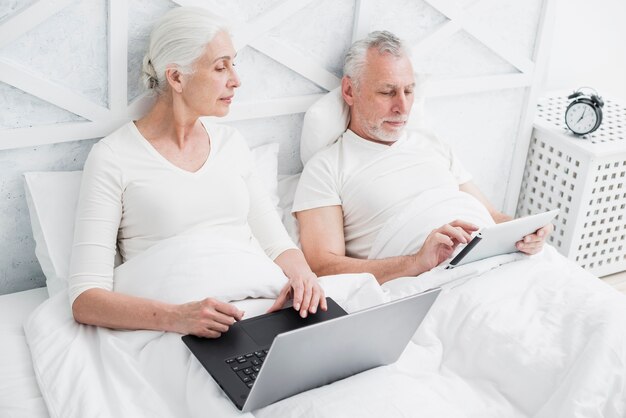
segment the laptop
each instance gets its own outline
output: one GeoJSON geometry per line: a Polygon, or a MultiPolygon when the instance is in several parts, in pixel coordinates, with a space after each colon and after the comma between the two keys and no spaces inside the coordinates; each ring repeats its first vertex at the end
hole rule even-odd
{"type": "Polygon", "coordinates": [[[431,290],[353,313],[348,315],[332,298],[327,298],[328,311],[322,311],[303,319],[294,309],[289,308],[237,322],[218,339],[209,339],[188,335],[181,337],[184,342],[237,408],[244,412],[251,411],[304,391],[330,383],[375,367],[391,364],[397,360],[416,331],[440,292],[440,287],[431,290]]]}
{"type": "Polygon", "coordinates": [[[516,242],[520,240],[525,236],[534,232],[538,229],[547,224],[558,214],[559,209],[553,210],[520,218],[483,228],[473,238],[469,243],[465,245],[449,263],[445,269],[449,269],[494,256],[511,253],[519,251],[515,246],[516,242]]]}

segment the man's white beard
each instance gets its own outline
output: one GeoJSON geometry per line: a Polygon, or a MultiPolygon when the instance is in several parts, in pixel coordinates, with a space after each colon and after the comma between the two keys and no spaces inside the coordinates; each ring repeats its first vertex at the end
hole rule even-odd
{"type": "Polygon", "coordinates": [[[404,126],[402,129],[395,131],[385,131],[380,125],[375,127],[371,127],[369,134],[374,138],[380,141],[387,142],[396,142],[402,135],[404,131],[404,126]]]}

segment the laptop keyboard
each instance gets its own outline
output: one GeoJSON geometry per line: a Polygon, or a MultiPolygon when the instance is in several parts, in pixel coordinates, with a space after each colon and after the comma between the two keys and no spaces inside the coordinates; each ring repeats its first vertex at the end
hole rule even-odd
{"type": "Polygon", "coordinates": [[[252,388],[252,387],[264,360],[268,352],[267,348],[234,357],[225,360],[226,363],[232,370],[248,388],[252,388]]]}

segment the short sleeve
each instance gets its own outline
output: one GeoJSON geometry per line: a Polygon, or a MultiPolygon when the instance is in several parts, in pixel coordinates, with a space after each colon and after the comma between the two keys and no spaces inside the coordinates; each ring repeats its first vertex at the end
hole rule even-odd
{"type": "Polygon", "coordinates": [[[101,141],[93,146],[84,167],[75,223],[74,237],[68,282],[69,294],[71,305],[81,293],[92,288],[113,289],[113,275],[118,231],[122,214],[122,187],[121,170],[116,163],[117,159],[109,146],[101,141]]]}
{"type": "Polygon", "coordinates": [[[318,154],[307,163],[302,173],[295,193],[294,202],[292,213],[322,207],[341,205],[342,201],[340,196],[337,178],[337,164],[333,164],[333,155],[334,147],[318,154]]]}

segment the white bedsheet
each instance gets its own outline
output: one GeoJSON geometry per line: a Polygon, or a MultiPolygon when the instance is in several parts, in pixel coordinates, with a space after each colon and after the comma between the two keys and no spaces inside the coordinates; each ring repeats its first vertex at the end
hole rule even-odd
{"type": "Polygon", "coordinates": [[[33,369],[30,353],[27,346],[23,328],[24,321],[37,306],[48,297],[45,287],[0,296],[0,418],[42,418],[48,416],[45,404],[39,390],[33,369]]]}
{"type": "MultiPolygon", "coordinates": [[[[402,278],[380,288],[370,275],[335,276],[321,279],[326,291],[349,312],[437,285],[445,288],[397,364],[378,368],[290,398],[253,412],[256,417],[424,416],[429,417],[624,417],[626,413],[626,340],[625,336],[626,298],[548,248],[539,257],[492,259],[451,270],[436,269],[417,278],[402,278]]],[[[115,331],[75,324],[66,300],[61,294],[43,304],[28,320],[25,329],[41,390],[52,417],[121,416],[236,416],[240,415],[175,334],[143,331],[139,332],[115,331]]],[[[271,264],[244,249],[173,241],[128,262],[120,280],[125,291],[176,301],[209,295],[234,301],[248,294],[261,299],[236,302],[249,314],[262,313],[284,281],[271,264]],[[168,287],[165,280],[184,281],[184,285],[168,287]],[[220,271],[219,276],[198,273],[220,271]]]]}

